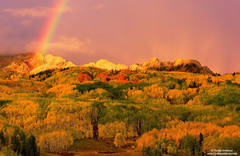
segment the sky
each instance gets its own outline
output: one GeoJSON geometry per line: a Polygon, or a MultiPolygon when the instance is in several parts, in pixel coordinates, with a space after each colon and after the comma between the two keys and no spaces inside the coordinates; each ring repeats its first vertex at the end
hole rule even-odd
{"type": "MultiPolygon", "coordinates": [[[[240,71],[240,0],[69,0],[68,4],[65,8],[52,39],[49,43],[49,49],[47,53],[63,57],[68,60],[78,65],[96,61],[100,59],[106,59],[115,63],[128,64],[141,63],[150,59],[156,57],[163,61],[173,61],[178,58],[187,59],[196,59],[203,65],[207,66],[215,72],[222,73],[240,71]]],[[[37,43],[50,17],[51,11],[55,8],[54,4],[62,0],[0,0],[0,54],[12,54],[28,52],[35,52],[37,43]]]]}

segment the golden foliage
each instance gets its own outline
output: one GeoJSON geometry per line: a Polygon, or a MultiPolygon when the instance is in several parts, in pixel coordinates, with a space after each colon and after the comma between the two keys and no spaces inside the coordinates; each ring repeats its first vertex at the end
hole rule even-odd
{"type": "Polygon", "coordinates": [[[121,122],[112,122],[108,123],[104,125],[99,125],[99,136],[102,138],[113,138],[116,134],[120,133],[125,134],[127,133],[127,129],[125,123],[121,122]]]}
{"type": "Polygon", "coordinates": [[[163,88],[160,87],[156,84],[152,85],[148,87],[145,87],[144,89],[144,93],[148,96],[152,98],[163,98],[165,96],[165,92],[163,88]]]}
{"type": "Polygon", "coordinates": [[[80,99],[86,99],[94,101],[102,101],[106,99],[108,99],[108,97],[106,96],[108,93],[108,91],[104,89],[100,88],[97,89],[89,91],[86,91],[78,97],[82,98],[80,99]]]}
{"type": "Polygon", "coordinates": [[[53,87],[48,90],[47,89],[47,94],[52,94],[59,97],[66,96],[68,95],[77,93],[77,90],[74,90],[75,86],[75,85],[60,84],[58,85],[57,85],[53,87]]]}
{"type": "Polygon", "coordinates": [[[147,98],[142,90],[139,90],[134,87],[133,89],[128,89],[127,91],[127,95],[125,97],[126,99],[130,99],[136,101],[134,102],[142,103],[147,98]]]}
{"type": "Polygon", "coordinates": [[[223,128],[222,129],[221,134],[220,132],[220,137],[236,137],[240,138],[240,127],[235,125],[229,125],[231,126],[226,126],[223,128]]]}
{"type": "Polygon", "coordinates": [[[96,98],[97,102],[98,101],[102,100],[106,98],[106,94],[108,94],[108,91],[104,89],[100,88],[97,89],[89,91],[89,96],[95,98],[96,98]]]}
{"type": "Polygon", "coordinates": [[[137,148],[138,150],[142,150],[144,146],[145,147],[153,147],[158,139],[159,130],[155,129],[153,129],[153,130],[143,134],[137,141],[136,144],[137,142],[137,148]]]}
{"type": "Polygon", "coordinates": [[[169,90],[167,94],[167,96],[171,99],[175,99],[183,96],[183,92],[181,90],[175,89],[171,89],[173,90],[169,90]]]}
{"type": "Polygon", "coordinates": [[[53,131],[55,132],[47,133],[40,135],[39,140],[39,145],[41,150],[49,152],[58,152],[58,153],[62,152],[67,151],[69,147],[73,144],[73,139],[71,135],[67,132],[63,131],[53,131]]]}
{"type": "Polygon", "coordinates": [[[234,80],[233,83],[235,83],[240,84],[240,75],[236,75],[234,80]]]}
{"type": "Polygon", "coordinates": [[[2,85],[0,85],[0,98],[3,97],[1,98],[5,98],[13,94],[14,92],[15,91],[10,88],[6,86],[2,85]]]}
{"type": "Polygon", "coordinates": [[[91,137],[92,133],[92,128],[90,120],[88,117],[89,109],[87,109],[88,102],[77,102],[75,103],[70,101],[66,101],[66,102],[60,104],[56,102],[52,102],[48,107],[49,111],[50,110],[46,117],[43,121],[39,122],[37,127],[39,131],[45,131],[63,129],[72,129],[76,135],[75,134],[75,138],[79,139],[91,137]]]}
{"type": "Polygon", "coordinates": [[[1,149],[0,156],[18,156],[18,154],[13,151],[13,150],[8,147],[2,147],[1,149]]]}
{"type": "Polygon", "coordinates": [[[198,89],[196,88],[188,88],[187,90],[183,90],[183,94],[187,95],[185,96],[193,95],[197,95],[198,91],[198,89]]]}
{"type": "Polygon", "coordinates": [[[128,97],[133,96],[142,95],[143,93],[143,91],[141,90],[139,90],[134,87],[133,89],[128,89],[127,94],[128,97]]]}
{"type": "Polygon", "coordinates": [[[8,105],[8,107],[5,107],[0,111],[6,115],[6,118],[8,122],[8,124],[16,125],[20,127],[25,129],[26,131],[30,131],[36,126],[37,120],[37,112],[38,104],[34,102],[30,101],[17,101],[19,102],[8,105]]]}
{"type": "Polygon", "coordinates": [[[122,147],[126,145],[126,141],[125,137],[123,133],[117,133],[114,140],[114,145],[117,147],[122,147]]]}
{"type": "MultiPolygon", "coordinates": [[[[143,147],[150,146],[150,147],[154,146],[154,145],[156,141],[161,139],[166,138],[173,141],[178,145],[179,145],[181,140],[184,136],[189,135],[193,136],[198,139],[201,132],[204,137],[204,138],[211,137],[217,135],[218,135],[223,138],[224,137],[236,137],[240,138],[240,127],[236,126],[236,125],[221,127],[218,126],[210,123],[192,122],[173,121],[169,123],[168,128],[159,130],[153,129],[153,130],[142,135],[137,141],[137,143],[138,149],[142,149],[143,147]]],[[[210,144],[214,144],[214,142],[207,142],[210,144]]]]}

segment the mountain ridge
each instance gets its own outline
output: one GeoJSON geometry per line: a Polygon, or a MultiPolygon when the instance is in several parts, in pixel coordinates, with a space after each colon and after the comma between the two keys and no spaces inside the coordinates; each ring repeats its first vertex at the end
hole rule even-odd
{"type": "MultiPolygon", "coordinates": [[[[62,68],[75,67],[76,65],[69,61],[68,61],[61,57],[52,55],[51,54],[43,55],[39,53],[24,53],[26,54],[8,55],[0,56],[0,69],[3,73],[7,73],[7,75],[12,74],[19,76],[36,74],[40,72],[52,69],[58,68],[62,68]]],[[[204,74],[209,74],[213,75],[215,73],[206,66],[202,66],[200,62],[196,60],[190,59],[178,59],[172,62],[168,61],[162,61],[155,57],[148,61],[141,63],[129,65],[120,64],[116,64],[112,62],[105,59],[101,59],[96,62],[91,62],[87,64],[80,65],[80,67],[91,67],[103,69],[108,70],[147,70],[168,71],[175,71],[195,73],[204,74]]]]}
{"type": "Polygon", "coordinates": [[[214,74],[214,72],[206,66],[202,66],[200,62],[196,60],[190,59],[176,59],[178,60],[172,62],[168,61],[161,61],[157,58],[155,57],[151,60],[147,61],[140,64],[133,64],[128,66],[123,64],[114,64],[114,63],[104,59],[101,59],[95,63],[91,62],[92,63],[81,65],[84,67],[93,67],[102,69],[113,70],[121,70],[125,69],[132,70],[149,70],[168,71],[176,71],[187,72],[205,74],[214,74]]]}

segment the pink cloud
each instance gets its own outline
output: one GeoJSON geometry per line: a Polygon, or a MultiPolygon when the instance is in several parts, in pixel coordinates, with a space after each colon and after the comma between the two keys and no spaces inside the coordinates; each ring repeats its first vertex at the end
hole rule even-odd
{"type": "Polygon", "coordinates": [[[23,20],[21,23],[22,25],[27,26],[31,26],[32,25],[32,21],[30,20],[23,20]]]}
{"type": "Polygon", "coordinates": [[[100,10],[104,8],[105,6],[105,4],[101,3],[96,5],[93,7],[93,10],[100,10]]]}
{"type": "MultiPolygon", "coordinates": [[[[49,44],[49,52],[55,52],[63,54],[65,53],[80,54],[93,54],[93,51],[90,46],[91,44],[91,40],[89,39],[81,40],[77,38],[73,37],[67,37],[63,36],[49,44]]],[[[26,51],[37,51],[36,47],[39,47],[39,43],[35,41],[30,43],[25,46],[26,51]]]]}
{"type": "MultiPolygon", "coordinates": [[[[37,7],[33,8],[19,8],[13,9],[9,8],[7,9],[3,9],[2,12],[8,13],[16,17],[31,17],[38,18],[47,17],[53,8],[41,7],[37,7]]],[[[70,12],[71,10],[71,8],[70,7],[66,7],[64,12],[70,12]]]]}

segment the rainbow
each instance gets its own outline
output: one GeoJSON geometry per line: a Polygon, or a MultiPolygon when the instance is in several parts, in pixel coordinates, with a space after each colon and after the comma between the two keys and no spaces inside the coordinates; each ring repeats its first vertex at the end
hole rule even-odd
{"type": "Polygon", "coordinates": [[[70,0],[55,0],[55,1],[53,5],[55,6],[53,10],[52,9],[51,14],[44,27],[43,31],[41,32],[41,36],[39,41],[40,45],[37,52],[38,52],[42,54],[46,54],[48,52],[49,46],[50,43],[54,35],[60,20],[69,1],[70,0]]]}
{"type": "Polygon", "coordinates": [[[51,42],[54,35],[59,24],[59,22],[69,2],[69,0],[54,0],[53,2],[53,6],[54,6],[50,13],[49,17],[43,27],[42,31],[40,32],[40,36],[37,42],[38,44],[35,51],[30,63],[32,67],[38,66],[42,62],[42,58],[39,57],[46,55],[49,49],[50,42],[51,42]]]}

